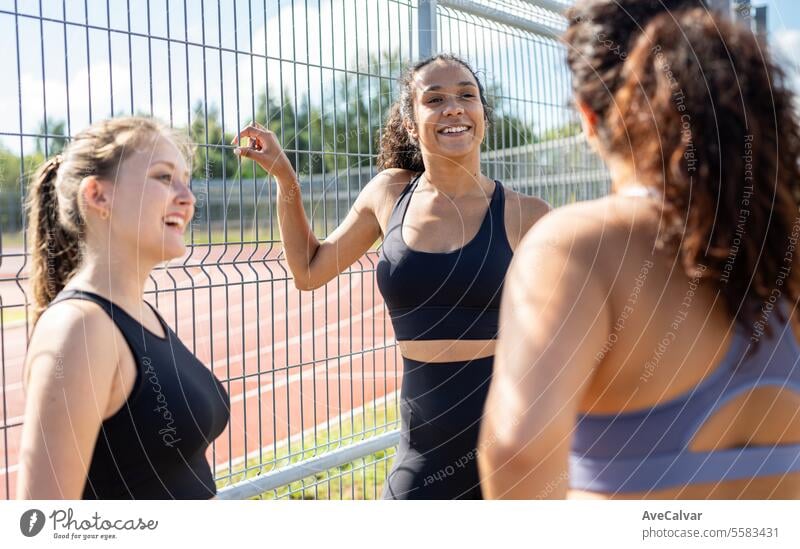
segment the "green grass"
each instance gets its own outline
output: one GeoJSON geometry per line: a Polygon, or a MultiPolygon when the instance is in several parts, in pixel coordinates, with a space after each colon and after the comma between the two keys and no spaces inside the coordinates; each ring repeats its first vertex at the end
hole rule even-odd
{"type": "MultiPolygon", "coordinates": [[[[300,460],[313,458],[325,452],[363,439],[362,432],[368,431],[368,436],[374,436],[395,429],[397,419],[395,403],[391,401],[388,405],[365,405],[363,412],[352,419],[342,418],[341,428],[338,421],[331,422],[330,431],[325,427],[319,430],[316,436],[312,433],[306,436],[301,448],[301,441],[292,441],[290,456],[288,446],[284,446],[276,451],[265,451],[262,459],[251,459],[229,478],[217,482],[219,489],[231,484],[285,467],[300,460]]],[[[393,461],[394,449],[387,449],[370,455],[340,467],[334,468],[272,491],[266,492],[252,499],[369,499],[380,498],[383,483],[393,461]]]]}

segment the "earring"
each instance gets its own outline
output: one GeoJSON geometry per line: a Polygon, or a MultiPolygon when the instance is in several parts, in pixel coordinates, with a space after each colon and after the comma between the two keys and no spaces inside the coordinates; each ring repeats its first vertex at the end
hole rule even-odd
{"type": "Polygon", "coordinates": [[[110,217],[110,214],[108,210],[102,209],[100,215],[101,219],[106,220],[110,217]]]}

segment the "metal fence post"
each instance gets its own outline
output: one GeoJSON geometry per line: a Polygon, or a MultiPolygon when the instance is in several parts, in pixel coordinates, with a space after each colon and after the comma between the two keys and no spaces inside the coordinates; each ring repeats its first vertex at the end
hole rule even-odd
{"type": "Polygon", "coordinates": [[[767,6],[760,6],[755,8],[755,32],[763,36],[767,35],[768,28],[767,21],[767,6]]]}
{"type": "Polygon", "coordinates": [[[424,59],[435,54],[437,47],[437,0],[420,0],[418,7],[418,42],[419,58],[424,59]]]}

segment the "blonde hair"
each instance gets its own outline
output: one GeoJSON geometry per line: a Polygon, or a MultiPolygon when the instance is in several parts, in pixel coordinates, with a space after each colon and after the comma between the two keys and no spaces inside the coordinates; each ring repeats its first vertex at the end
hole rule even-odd
{"type": "Polygon", "coordinates": [[[193,148],[188,138],[154,119],[141,117],[125,117],[105,120],[93,124],[76,135],[62,153],[46,161],[36,172],[27,197],[26,208],[29,221],[28,237],[31,244],[31,283],[34,323],[81,265],[83,254],[85,222],[79,199],[79,185],[86,176],[97,176],[113,180],[122,162],[149,138],[162,135],[172,140],[188,161],[192,156],[193,148]]]}

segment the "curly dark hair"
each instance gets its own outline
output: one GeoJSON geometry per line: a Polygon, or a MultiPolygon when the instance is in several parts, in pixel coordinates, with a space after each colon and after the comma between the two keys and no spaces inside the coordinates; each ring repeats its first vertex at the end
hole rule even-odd
{"type": "Polygon", "coordinates": [[[800,127],[786,76],[772,59],[764,42],[745,26],[714,15],[696,2],[673,2],[676,11],[663,14],[663,9],[635,22],[645,28],[625,46],[626,60],[622,60],[602,41],[591,47],[588,36],[598,32],[616,32],[630,17],[625,7],[652,3],[639,0],[579,3],[594,23],[573,18],[565,40],[573,47],[568,60],[574,74],[576,96],[598,115],[600,145],[603,151],[629,160],[639,181],[661,186],[665,202],[658,243],[676,253],[687,276],[709,279],[722,294],[730,317],[747,327],[759,326],[758,316],[784,296],[795,303],[800,295],[800,282],[794,248],[800,232],[798,205],[800,201],[800,127]],[[610,12],[609,3],[619,6],[610,12]],[[601,6],[595,14],[591,5],[601,6]],[[596,15],[603,12],[602,24],[596,15]]]}
{"type": "Polygon", "coordinates": [[[579,0],[565,13],[570,24],[563,37],[567,47],[567,62],[573,74],[573,91],[582,102],[602,118],[612,103],[613,97],[620,85],[620,76],[624,63],[630,54],[632,43],[639,37],[650,20],[668,11],[707,6],[703,0],[579,0]]]}
{"type": "Polygon", "coordinates": [[[389,109],[383,132],[379,142],[379,152],[377,160],[378,169],[399,168],[422,173],[425,169],[419,144],[409,134],[404,123],[408,119],[413,126],[415,122],[413,103],[414,97],[412,85],[413,79],[416,73],[427,65],[440,61],[459,64],[467,69],[476,80],[487,126],[491,126],[493,119],[493,110],[486,97],[485,89],[476,71],[464,60],[451,54],[439,54],[418,62],[406,68],[398,79],[399,89],[399,96],[389,109]]]}

